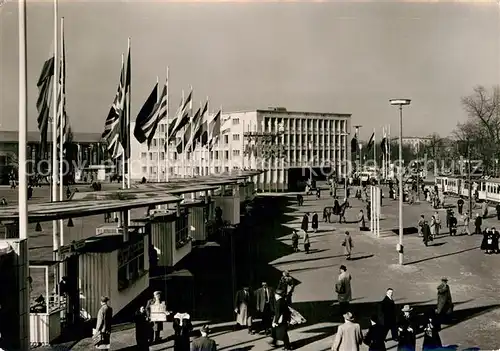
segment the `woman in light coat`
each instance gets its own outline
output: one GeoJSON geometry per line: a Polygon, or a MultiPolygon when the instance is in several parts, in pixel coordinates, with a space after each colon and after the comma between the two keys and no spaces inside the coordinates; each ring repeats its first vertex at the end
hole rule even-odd
{"type": "Polygon", "coordinates": [[[431,231],[431,235],[433,238],[436,234],[436,227],[437,225],[435,216],[432,216],[431,219],[430,227],[431,231]]]}
{"type": "Polygon", "coordinates": [[[347,260],[350,260],[353,246],[352,239],[348,230],[345,233],[345,237],[343,242],[342,245],[344,248],[344,252],[347,260]]]}

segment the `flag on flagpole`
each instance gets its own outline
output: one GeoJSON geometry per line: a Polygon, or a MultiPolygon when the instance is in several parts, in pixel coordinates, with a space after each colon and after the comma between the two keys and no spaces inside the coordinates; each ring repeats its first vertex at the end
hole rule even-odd
{"type": "Polygon", "coordinates": [[[191,90],[187,97],[184,101],[181,101],[181,105],[174,119],[169,127],[169,131],[170,141],[175,141],[175,135],[184,127],[190,122],[189,114],[192,109],[192,97],[193,91],[191,90]]]}
{"type": "Polygon", "coordinates": [[[356,153],[358,148],[357,134],[354,134],[356,135],[352,138],[351,143],[351,153],[356,153]]]}
{"type": "Polygon", "coordinates": [[[146,140],[148,143],[148,149],[150,148],[151,140],[153,139],[157,121],[156,110],[157,106],[158,94],[158,84],[156,84],[140,111],[136,119],[134,130],[134,135],[137,140],[140,144],[144,143],[146,140]]]}
{"type": "Polygon", "coordinates": [[[375,132],[373,132],[371,136],[367,145],[367,151],[370,151],[372,149],[374,142],[375,132]]]}
{"type": "Polygon", "coordinates": [[[191,152],[193,147],[194,139],[194,134],[200,123],[200,118],[201,108],[199,108],[191,119],[190,123],[186,125],[186,129],[184,135],[184,148],[183,152],[191,152]]]}
{"type": "Polygon", "coordinates": [[[217,142],[220,133],[221,123],[220,119],[221,117],[221,110],[219,110],[212,119],[209,125],[208,132],[203,136],[202,137],[202,142],[203,146],[208,144],[209,148],[209,151],[212,151],[214,146],[217,142]]]}
{"type": "Polygon", "coordinates": [[[105,123],[105,128],[102,136],[107,142],[107,147],[113,159],[117,159],[123,154],[124,150],[122,143],[122,124],[124,124],[125,91],[125,66],[122,54],[122,65],[119,84],[114,100],[105,123]]]}
{"type": "Polygon", "coordinates": [[[203,134],[207,131],[208,125],[207,117],[208,105],[208,98],[201,110],[198,128],[195,130],[194,135],[194,139],[196,140],[200,140],[203,134]]]}
{"type": "Polygon", "coordinates": [[[39,91],[38,99],[36,104],[38,113],[38,119],[37,117],[38,126],[41,136],[41,151],[45,152],[47,148],[49,116],[50,110],[50,103],[52,95],[52,91],[51,86],[54,73],[54,56],[44,62],[37,84],[39,91]]]}
{"type": "Polygon", "coordinates": [[[130,124],[130,102],[131,80],[131,56],[130,39],[129,44],[128,51],[126,67],[125,82],[125,92],[124,107],[122,116],[123,116],[121,123],[121,141],[124,151],[125,159],[130,159],[130,124]]]}
{"type": "Polygon", "coordinates": [[[386,129],[384,126],[383,131],[383,137],[381,143],[381,148],[383,153],[385,154],[387,151],[387,140],[386,129]]]}
{"type": "Polygon", "coordinates": [[[57,145],[62,147],[66,142],[68,136],[69,130],[69,126],[67,118],[66,109],[66,92],[65,88],[66,82],[66,69],[65,65],[66,59],[65,54],[65,50],[64,31],[62,26],[61,35],[61,45],[62,45],[60,66],[59,75],[59,81],[57,103],[58,103],[57,110],[57,117],[56,119],[57,123],[56,127],[57,135],[57,145]]]}

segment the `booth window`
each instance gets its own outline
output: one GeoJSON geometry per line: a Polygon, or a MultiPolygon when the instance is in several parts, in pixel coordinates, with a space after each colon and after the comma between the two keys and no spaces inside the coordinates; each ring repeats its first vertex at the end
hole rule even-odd
{"type": "Polygon", "coordinates": [[[118,289],[123,290],[132,284],[142,276],[145,272],[144,240],[140,240],[139,242],[133,242],[121,249],[118,253],[118,289]]]}
{"type": "Polygon", "coordinates": [[[176,248],[179,248],[183,246],[188,243],[189,240],[188,215],[187,211],[183,210],[185,211],[181,211],[180,216],[177,217],[175,224],[175,228],[176,232],[175,231],[176,248]]]}

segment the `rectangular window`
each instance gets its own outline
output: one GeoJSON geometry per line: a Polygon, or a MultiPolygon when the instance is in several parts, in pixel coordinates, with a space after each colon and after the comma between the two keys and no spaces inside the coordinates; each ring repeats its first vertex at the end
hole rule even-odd
{"type": "Polygon", "coordinates": [[[142,167],[142,172],[143,174],[147,173],[147,167],[143,166],[145,167],[142,167]]]}
{"type": "Polygon", "coordinates": [[[125,247],[121,248],[118,252],[118,290],[123,290],[132,284],[142,276],[145,272],[144,242],[143,236],[138,239],[127,243],[125,247]]]}
{"type": "Polygon", "coordinates": [[[183,246],[187,244],[189,242],[188,237],[189,237],[188,218],[188,213],[186,209],[182,209],[180,214],[181,215],[176,218],[175,225],[175,231],[176,249],[178,249],[183,246]]]}
{"type": "Polygon", "coordinates": [[[224,144],[226,144],[226,146],[229,142],[229,136],[228,135],[224,135],[224,144]]]}
{"type": "Polygon", "coordinates": [[[236,118],[232,119],[232,124],[235,125],[239,125],[239,118],[236,118]]]}
{"type": "Polygon", "coordinates": [[[154,138],[152,144],[153,147],[156,147],[157,145],[157,140],[158,139],[154,138]]]}
{"type": "Polygon", "coordinates": [[[160,153],[160,158],[161,160],[165,160],[165,153],[163,152],[160,153]]]}
{"type": "Polygon", "coordinates": [[[145,152],[141,152],[141,159],[143,159],[143,160],[147,159],[147,153],[145,152]]]}
{"type": "Polygon", "coordinates": [[[233,134],[233,141],[239,141],[240,139],[240,135],[238,134],[233,134]]]}
{"type": "Polygon", "coordinates": [[[233,150],[233,156],[240,156],[240,150],[233,150]]]}
{"type": "Polygon", "coordinates": [[[227,160],[229,159],[229,151],[225,151],[224,156],[225,156],[224,159],[227,160]]]}
{"type": "Polygon", "coordinates": [[[149,160],[153,160],[153,155],[150,151],[149,156],[149,160]]]}
{"type": "Polygon", "coordinates": [[[225,168],[225,172],[229,172],[229,167],[226,166],[225,168]]]}

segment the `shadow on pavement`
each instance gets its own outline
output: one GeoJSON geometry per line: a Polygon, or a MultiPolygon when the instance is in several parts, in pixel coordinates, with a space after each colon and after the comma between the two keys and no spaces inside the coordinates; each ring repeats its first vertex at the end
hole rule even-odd
{"type": "MultiPolygon", "coordinates": [[[[418,233],[418,229],[415,227],[405,227],[407,228],[403,228],[403,235],[407,235],[416,234],[418,233]]],[[[392,229],[392,232],[396,234],[397,235],[399,235],[399,230],[397,227],[396,229],[392,229]]]]}
{"type": "Polygon", "coordinates": [[[422,259],[409,262],[405,263],[405,265],[408,265],[415,264],[427,261],[434,259],[451,256],[470,251],[475,250],[479,248],[479,246],[476,246],[474,247],[449,253],[436,256],[434,256],[422,259]]]}
{"type": "MultiPolygon", "coordinates": [[[[301,325],[298,327],[311,326],[323,323],[344,323],[343,318],[341,313],[337,304],[332,305],[332,301],[315,301],[311,302],[293,303],[293,307],[303,315],[307,321],[305,325],[301,325]]],[[[472,308],[459,310],[455,310],[448,324],[443,325],[443,330],[470,319],[499,308],[499,304],[472,308]]],[[[370,322],[370,316],[378,312],[378,302],[369,302],[365,303],[351,303],[350,308],[356,319],[363,329],[369,328],[370,322]]],[[[305,330],[303,333],[318,334],[295,341],[292,340],[293,347],[296,349],[326,338],[331,337],[336,333],[337,326],[329,326],[305,330]]],[[[412,306],[419,325],[423,325],[423,321],[425,314],[435,309],[435,304],[426,304],[432,301],[420,301],[422,302],[404,303],[412,306]]],[[[463,304],[469,301],[455,303],[455,305],[463,304]]],[[[443,340],[447,342],[451,343],[455,340],[443,340]]],[[[418,330],[420,339],[422,330],[418,330]]],[[[403,304],[397,304],[400,309],[403,304]]],[[[387,349],[395,349],[396,346],[387,349]]]]}

